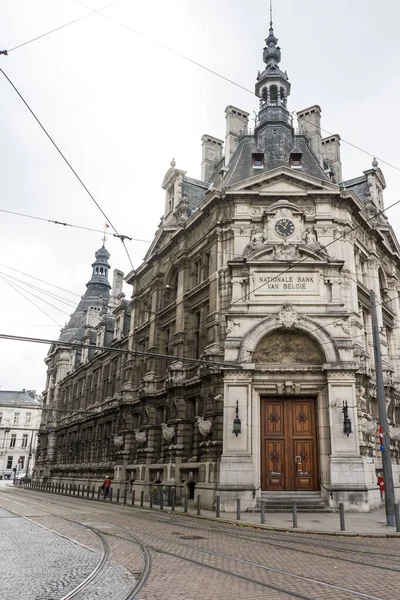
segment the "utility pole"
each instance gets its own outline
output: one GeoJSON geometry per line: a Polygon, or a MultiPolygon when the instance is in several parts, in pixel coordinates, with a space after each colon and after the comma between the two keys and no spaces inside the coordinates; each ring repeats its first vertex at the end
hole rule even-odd
{"type": "Polygon", "coordinates": [[[375,369],[379,418],[383,436],[383,450],[381,446],[385,495],[386,523],[389,526],[395,526],[395,507],[394,488],[389,437],[384,385],[383,376],[381,352],[375,294],[373,290],[370,290],[371,315],[372,319],[373,340],[375,361],[375,369]]]}

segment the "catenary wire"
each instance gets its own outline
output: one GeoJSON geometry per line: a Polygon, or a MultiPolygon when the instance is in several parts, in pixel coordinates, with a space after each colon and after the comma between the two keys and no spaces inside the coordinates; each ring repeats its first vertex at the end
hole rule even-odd
{"type": "MultiPolygon", "coordinates": [[[[68,348],[84,348],[98,350],[103,350],[117,353],[121,353],[134,355],[145,356],[152,358],[157,358],[171,360],[175,361],[178,358],[174,355],[168,355],[157,353],[142,351],[132,350],[110,346],[99,346],[91,344],[86,344],[82,342],[71,342],[59,340],[55,340],[40,338],[36,338],[25,336],[18,336],[10,334],[0,334],[0,339],[33,343],[39,343],[48,345],[61,346],[68,348]]],[[[179,360],[183,362],[188,362],[211,366],[215,366],[220,363],[208,360],[185,357],[179,357],[179,360]]]]}
{"type": "Polygon", "coordinates": [[[3,263],[0,263],[0,266],[4,267],[13,271],[21,274],[40,282],[70,294],[78,297],[81,298],[81,294],[76,293],[51,283],[27,273],[21,271],[3,263]]]}
{"type": "MultiPolygon", "coordinates": [[[[12,211],[0,208],[0,212],[31,219],[37,220],[67,227],[75,228],[98,233],[102,233],[104,235],[115,236],[113,237],[119,238],[120,236],[115,233],[109,232],[102,230],[88,227],[50,219],[28,214],[12,211]]],[[[140,242],[147,243],[151,243],[151,240],[140,239],[127,236],[123,236],[130,241],[140,242]]]]}
{"type": "MultiPolygon", "coordinates": [[[[30,291],[29,292],[30,296],[32,296],[37,299],[58,311],[64,314],[69,317],[70,317],[70,313],[65,312],[64,310],[51,303],[30,291]]],[[[14,282],[12,282],[12,285],[19,289],[19,290],[23,290],[24,292],[28,292],[28,290],[27,290],[20,285],[14,282]]],[[[0,275],[0,279],[9,284],[11,284],[9,280],[4,277],[0,275]]]]}
{"type": "Polygon", "coordinates": [[[85,7],[91,10],[91,12],[75,19],[42,34],[17,45],[7,50],[1,51],[0,54],[8,55],[12,52],[33,42],[43,38],[53,33],[63,29],[88,17],[99,12],[99,10],[104,10],[116,4],[122,0],[116,0],[111,3],[104,6],[97,10],[95,10],[87,6],[85,7]]]}
{"type": "Polygon", "coordinates": [[[43,289],[28,282],[18,278],[12,276],[1,271],[0,272],[0,276],[10,279],[18,283],[20,286],[27,287],[47,296],[58,302],[62,303],[71,308],[76,308],[76,304],[71,300],[62,297],[58,295],[43,289]]]}
{"type": "MultiPolygon", "coordinates": [[[[97,14],[115,23],[121,27],[137,35],[149,40],[152,43],[182,59],[235,86],[255,96],[254,91],[214,70],[182,53],[175,50],[146,34],[127,25],[101,12],[102,9],[98,9],[97,14]]],[[[362,152],[371,157],[376,158],[381,162],[394,169],[400,172],[400,168],[394,165],[376,155],[341,137],[341,141],[357,150],[362,152]]],[[[335,135],[331,131],[321,128],[321,130],[329,136],[335,135]]],[[[79,0],[75,0],[73,1],[89,9],[89,6],[79,0]]],[[[315,125],[313,122],[302,117],[302,121],[315,125]]]]}
{"type": "Polygon", "coordinates": [[[4,279],[2,280],[9,285],[12,288],[19,294],[26,299],[26,300],[49,318],[61,328],[62,328],[62,325],[51,316],[39,306],[32,300],[19,290],[10,282],[4,279]]]}
{"type": "Polygon", "coordinates": [[[4,71],[0,67],[0,71],[9,83],[36,121],[47,137],[74,175],[106,220],[114,230],[117,236],[121,240],[131,266],[134,269],[131,257],[124,240],[125,240],[126,236],[120,234],[107,215],[85,184],[71,164],[41,122],[22,95],[4,71]]]}

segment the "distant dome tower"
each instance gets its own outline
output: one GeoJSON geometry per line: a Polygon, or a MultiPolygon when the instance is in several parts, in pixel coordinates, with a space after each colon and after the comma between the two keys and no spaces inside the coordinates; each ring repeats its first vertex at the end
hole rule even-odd
{"type": "Polygon", "coordinates": [[[101,284],[107,286],[110,290],[111,286],[108,280],[108,274],[110,267],[108,260],[110,258],[110,254],[104,246],[95,252],[95,260],[91,265],[93,270],[91,279],[87,284],[87,288],[91,285],[101,284]]]}
{"type": "Polygon", "coordinates": [[[287,73],[280,70],[279,65],[281,58],[281,52],[280,48],[277,44],[278,40],[274,34],[272,18],[272,7],[269,34],[265,41],[266,45],[263,51],[263,60],[266,65],[266,67],[262,73],[258,72],[255,88],[255,93],[260,99],[259,125],[269,121],[282,121],[286,123],[290,122],[290,116],[287,110],[287,101],[290,94],[290,85],[287,73]]]}

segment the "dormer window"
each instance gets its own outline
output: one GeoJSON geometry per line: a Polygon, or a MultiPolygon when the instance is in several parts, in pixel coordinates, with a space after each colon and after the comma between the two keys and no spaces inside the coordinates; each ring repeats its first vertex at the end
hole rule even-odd
{"type": "Polygon", "coordinates": [[[169,213],[173,210],[174,206],[174,186],[170,188],[170,189],[168,192],[168,213],[169,213]]]}
{"type": "Polygon", "coordinates": [[[289,162],[291,168],[302,168],[302,152],[298,149],[296,147],[291,151],[290,156],[289,162]]]}
{"type": "Polygon", "coordinates": [[[252,153],[252,165],[253,169],[263,169],[264,167],[264,153],[258,150],[252,153]]]}

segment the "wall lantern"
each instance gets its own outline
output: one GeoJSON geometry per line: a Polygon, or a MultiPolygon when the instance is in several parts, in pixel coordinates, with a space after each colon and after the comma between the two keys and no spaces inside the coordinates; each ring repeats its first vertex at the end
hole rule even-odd
{"type": "Polygon", "coordinates": [[[352,433],[352,425],[348,412],[348,407],[347,400],[345,403],[343,400],[343,406],[342,410],[343,414],[343,433],[347,436],[352,433]]]}
{"type": "Polygon", "coordinates": [[[237,399],[235,413],[236,411],[236,416],[233,422],[233,428],[232,432],[237,438],[238,434],[241,434],[241,421],[239,417],[239,404],[237,399]]]}

